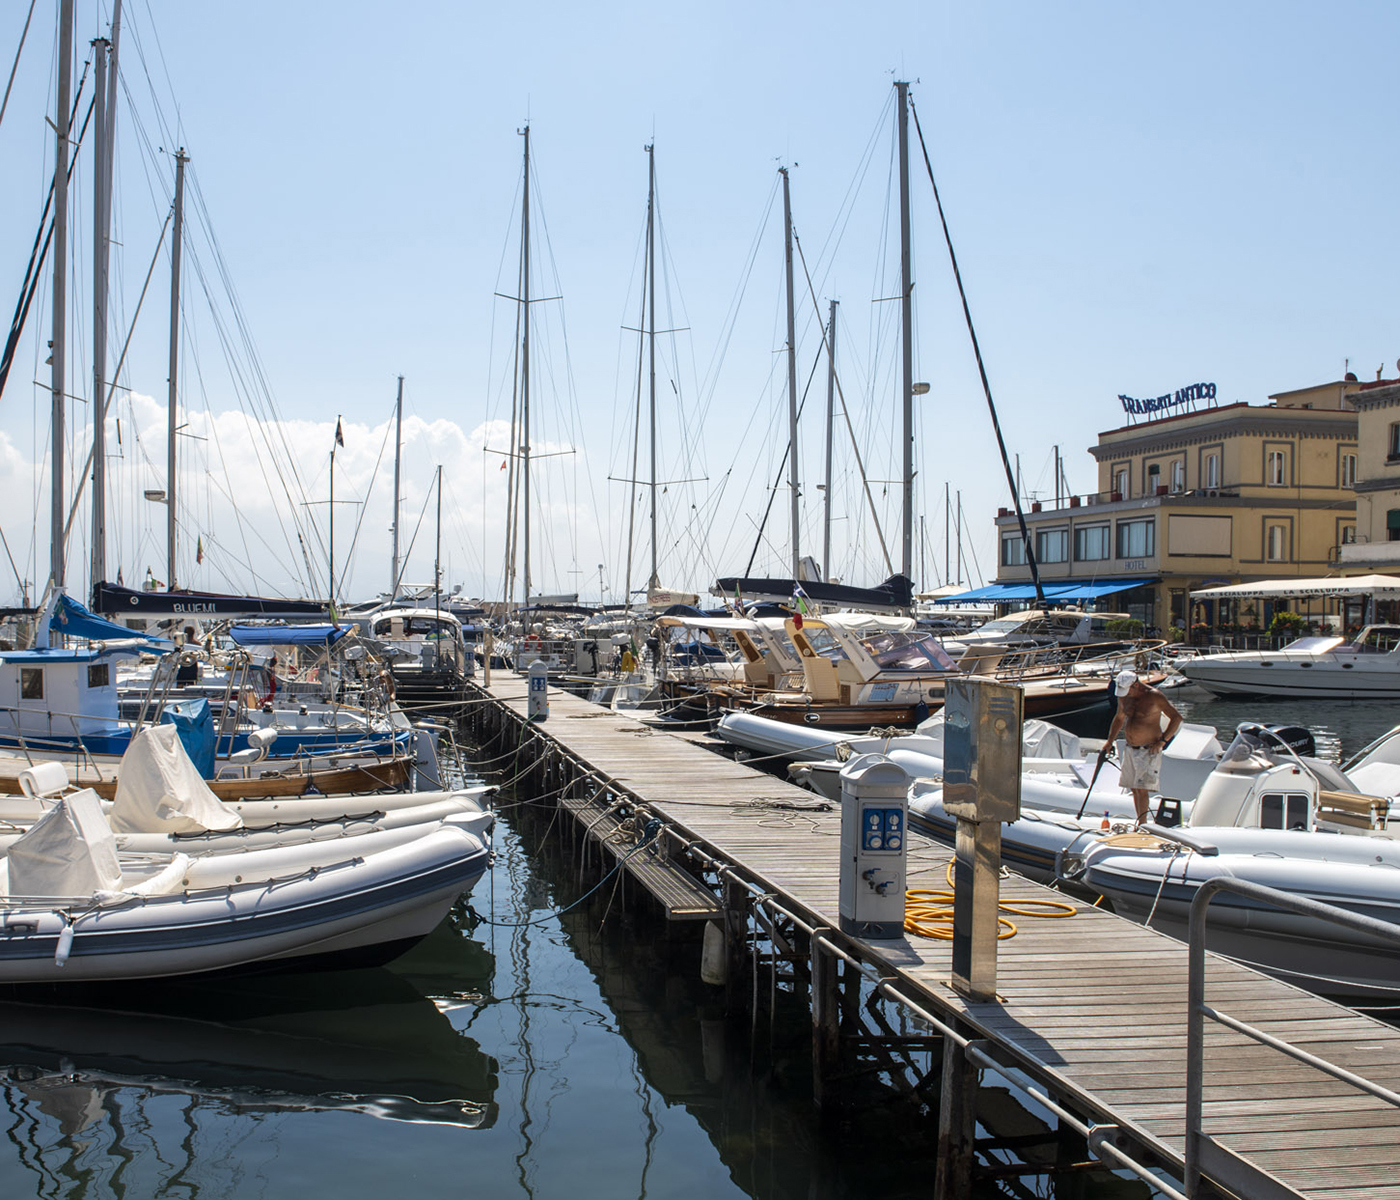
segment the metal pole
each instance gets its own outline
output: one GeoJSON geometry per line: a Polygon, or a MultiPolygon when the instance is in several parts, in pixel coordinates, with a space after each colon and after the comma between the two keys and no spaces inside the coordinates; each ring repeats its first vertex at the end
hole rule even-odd
{"type": "Polygon", "coordinates": [[[335,445],[334,440],[330,454],[329,479],[329,554],[328,603],[332,612],[334,608],[335,586],[334,557],[334,467],[335,445]]]}
{"type": "Polygon", "coordinates": [[[656,334],[656,290],[655,255],[654,146],[646,146],[649,162],[648,223],[647,229],[649,306],[648,334],[649,342],[649,385],[651,568],[649,588],[659,587],[658,565],[657,460],[655,338],[656,334]]]}
{"type": "Polygon", "coordinates": [[[177,415],[182,243],[184,170],[188,159],[182,147],[175,154],[176,167],[171,254],[170,335],[169,345],[167,479],[167,588],[173,590],[176,585],[177,415]]]}
{"type": "Polygon", "coordinates": [[[957,583],[962,584],[963,560],[961,540],[963,511],[961,505],[961,493],[959,489],[956,495],[957,547],[957,583]]]}
{"type": "Polygon", "coordinates": [[[832,466],[836,371],[836,318],[838,301],[831,299],[827,347],[829,364],[825,459],[825,471],[824,526],[822,567],[825,579],[829,580],[833,578],[831,554],[832,490],[833,485],[832,466]]]}
{"type": "Polygon", "coordinates": [[[527,609],[531,601],[530,546],[530,406],[529,383],[530,355],[530,233],[529,222],[530,166],[529,141],[530,131],[528,125],[523,129],[524,147],[524,174],[522,208],[522,311],[523,327],[522,350],[522,443],[520,450],[522,461],[523,516],[522,529],[524,600],[527,609]]]}
{"type": "Polygon", "coordinates": [[[912,574],[913,486],[914,473],[913,452],[912,279],[911,257],[908,140],[908,82],[895,82],[898,93],[898,133],[900,168],[901,297],[902,343],[902,464],[903,498],[901,571],[907,578],[912,574]]]}
{"type": "Polygon", "coordinates": [[[800,548],[799,543],[799,474],[796,365],[795,352],[795,323],[792,226],[788,169],[784,167],[779,170],[783,178],[783,190],[785,233],[785,264],[787,307],[787,337],[789,416],[789,473],[791,500],[792,577],[796,581],[799,577],[800,548]]]}
{"type": "Polygon", "coordinates": [[[105,578],[105,372],[107,350],[107,264],[104,252],[107,242],[106,203],[107,194],[106,175],[109,160],[106,151],[107,125],[107,77],[109,42],[101,37],[91,41],[95,71],[93,111],[94,141],[92,184],[93,188],[93,339],[92,466],[90,590],[105,578]]]}
{"type": "Polygon", "coordinates": [[[392,561],[390,603],[396,598],[399,576],[399,561],[401,462],[402,398],[404,376],[400,375],[397,382],[393,502],[392,523],[392,561]]]}
{"type": "Polygon", "coordinates": [[[67,227],[73,21],[73,0],[59,0],[60,32],[55,127],[56,138],[53,287],[53,302],[50,350],[52,402],[51,423],[51,573],[53,587],[62,587],[65,582],[64,513],[63,495],[64,473],[66,383],[65,377],[68,233],[67,227]]]}
{"type": "Polygon", "coordinates": [[[442,468],[440,463],[437,469],[437,495],[435,565],[435,614],[440,614],[441,606],[441,573],[440,569],[441,547],[441,502],[442,468]]]}
{"type": "Polygon", "coordinates": [[[945,481],[945,580],[952,581],[951,560],[952,528],[951,488],[949,483],[945,481]]]}

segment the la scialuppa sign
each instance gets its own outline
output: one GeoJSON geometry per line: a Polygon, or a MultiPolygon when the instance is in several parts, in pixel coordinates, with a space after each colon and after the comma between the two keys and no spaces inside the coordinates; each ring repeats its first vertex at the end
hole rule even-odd
{"type": "Polygon", "coordinates": [[[1176,408],[1199,401],[1214,401],[1216,397],[1216,383],[1197,383],[1157,397],[1139,398],[1130,397],[1122,394],[1118,396],[1125,412],[1136,415],[1146,415],[1176,408]]]}

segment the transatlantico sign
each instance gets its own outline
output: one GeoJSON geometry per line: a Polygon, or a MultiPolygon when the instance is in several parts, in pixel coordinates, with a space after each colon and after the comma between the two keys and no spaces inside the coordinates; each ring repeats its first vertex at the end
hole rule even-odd
{"type": "Polygon", "coordinates": [[[1151,414],[1203,400],[1213,401],[1216,396],[1216,383],[1197,383],[1157,397],[1141,398],[1133,398],[1122,394],[1118,396],[1125,412],[1138,415],[1151,414]]]}

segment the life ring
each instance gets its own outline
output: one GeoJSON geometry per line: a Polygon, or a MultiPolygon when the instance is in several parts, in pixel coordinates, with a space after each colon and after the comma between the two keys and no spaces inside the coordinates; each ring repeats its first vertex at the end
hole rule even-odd
{"type": "Polygon", "coordinates": [[[529,634],[524,640],[524,646],[527,650],[538,651],[541,645],[541,640],[536,634],[529,634]]]}
{"type": "Polygon", "coordinates": [[[269,669],[266,672],[268,683],[268,690],[260,696],[255,696],[255,707],[260,709],[267,704],[271,702],[275,695],[277,690],[277,678],[274,672],[269,669]]]}

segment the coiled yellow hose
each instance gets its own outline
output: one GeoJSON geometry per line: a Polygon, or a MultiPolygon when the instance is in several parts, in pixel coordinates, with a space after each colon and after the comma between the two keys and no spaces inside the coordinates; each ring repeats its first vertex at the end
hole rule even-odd
{"type": "MultiPolygon", "coordinates": [[[[906,892],[904,927],[906,932],[931,939],[949,940],[953,938],[954,893],[953,888],[953,864],[949,861],[946,876],[949,887],[947,891],[911,887],[906,892]]],[[[1043,900],[1023,900],[1013,902],[1003,901],[999,903],[998,926],[998,941],[1016,935],[1017,926],[1003,914],[1048,919],[1072,917],[1076,911],[1073,905],[1063,902],[1043,900]]]]}

